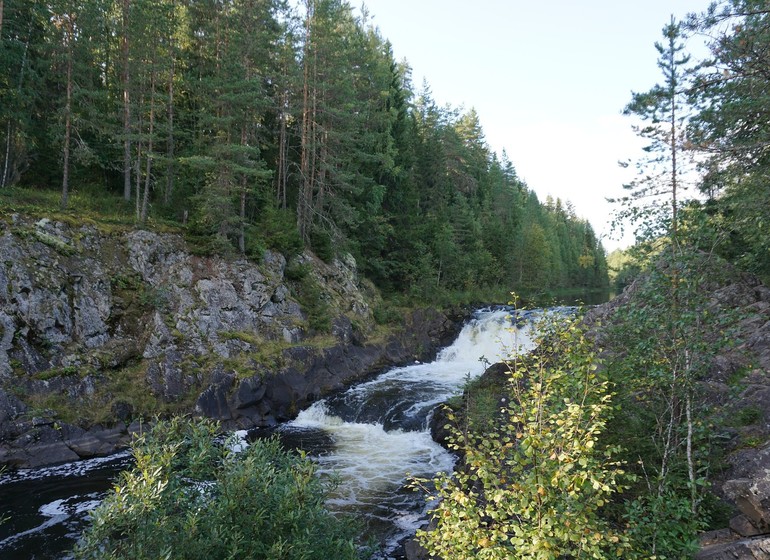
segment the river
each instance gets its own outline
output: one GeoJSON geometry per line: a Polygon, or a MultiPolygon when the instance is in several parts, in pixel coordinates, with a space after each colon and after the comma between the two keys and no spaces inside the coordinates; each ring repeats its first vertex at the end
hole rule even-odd
{"type": "MultiPolygon", "coordinates": [[[[493,363],[514,350],[531,347],[530,333],[532,313],[520,315],[512,322],[510,310],[478,310],[464,327],[453,344],[440,352],[435,361],[390,369],[371,380],[356,385],[344,392],[314,403],[293,421],[280,427],[278,433],[287,446],[305,449],[318,464],[321,476],[333,475],[341,482],[329,501],[330,509],[364,516],[369,532],[382,543],[385,559],[395,550],[399,542],[414,532],[423,517],[425,506],[418,494],[403,487],[409,476],[427,477],[453,467],[453,457],[431,439],[427,426],[429,416],[435,406],[460,392],[466,380],[482,373],[488,363],[493,363]]],[[[88,512],[104,495],[118,471],[130,464],[130,455],[125,452],[110,457],[33,470],[21,470],[0,476],[0,517],[10,516],[10,520],[0,526],[0,559],[44,560],[65,558],[87,522],[88,512]]]]}

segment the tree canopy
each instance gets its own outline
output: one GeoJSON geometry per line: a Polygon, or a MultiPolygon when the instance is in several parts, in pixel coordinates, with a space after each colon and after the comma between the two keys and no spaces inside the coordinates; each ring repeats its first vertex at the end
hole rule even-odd
{"type": "Polygon", "coordinates": [[[183,225],[202,250],[258,256],[265,247],[292,252],[305,245],[326,259],[343,250],[357,257],[361,271],[385,291],[423,295],[485,287],[509,290],[607,287],[604,251],[589,223],[577,217],[566,201],[542,201],[519,179],[507,154],[497,155],[488,146],[476,110],[438,106],[426,84],[418,92],[411,82],[409,64],[395,60],[390,45],[363,15],[343,0],[307,0],[295,8],[282,0],[157,0],[59,0],[50,3],[5,0],[0,35],[0,189],[60,189],[63,205],[77,212],[77,192],[124,199],[121,208],[140,223],[163,218],[183,225]],[[302,244],[285,241],[298,234],[302,244]]]}

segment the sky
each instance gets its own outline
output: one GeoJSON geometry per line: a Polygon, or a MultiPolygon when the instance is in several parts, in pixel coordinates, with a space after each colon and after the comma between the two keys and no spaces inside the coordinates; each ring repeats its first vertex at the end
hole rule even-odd
{"type": "MultiPolygon", "coordinates": [[[[607,250],[630,245],[631,238],[610,237],[610,223],[613,206],[604,199],[623,194],[622,185],[633,179],[632,168],[622,170],[617,161],[639,158],[643,142],[633,134],[631,119],[620,114],[634,91],[643,92],[662,81],[654,43],[662,39],[661,31],[671,18],[681,19],[691,12],[704,11],[710,0],[411,0],[363,0],[372,22],[391,43],[397,60],[406,59],[412,69],[413,84],[418,92],[426,79],[436,103],[477,110],[489,147],[500,155],[505,149],[518,174],[543,202],[548,195],[572,202],[578,215],[589,220],[607,250]]],[[[702,44],[689,46],[696,57],[705,53],[702,44]]]]}

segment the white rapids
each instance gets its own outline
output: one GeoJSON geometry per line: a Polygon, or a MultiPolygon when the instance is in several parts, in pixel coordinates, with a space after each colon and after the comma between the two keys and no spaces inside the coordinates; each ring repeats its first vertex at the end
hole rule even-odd
{"type": "MultiPolygon", "coordinates": [[[[518,313],[513,321],[510,310],[478,311],[465,326],[453,344],[442,351],[434,362],[391,369],[344,392],[316,403],[301,413],[296,420],[280,428],[280,436],[288,445],[305,449],[318,464],[321,475],[335,478],[340,482],[329,502],[329,508],[336,512],[346,511],[365,517],[370,534],[384,544],[384,558],[391,556],[400,541],[414,532],[423,518],[425,507],[420,495],[404,487],[409,476],[426,477],[453,468],[453,457],[431,439],[427,426],[430,413],[438,404],[459,393],[467,380],[481,374],[488,364],[531,347],[532,320],[539,312],[518,313]]],[[[131,464],[130,453],[125,451],[111,456],[38,469],[23,469],[0,474],[0,518],[9,517],[9,521],[0,525],[0,558],[65,558],[86,523],[88,513],[103,497],[118,472],[131,464]]],[[[242,450],[248,445],[245,433],[240,432],[227,441],[234,450],[242,450]]]]}
{"type": "Polygon", "coordinates": [[[302,439],[302,434],[320,433],[327,442],[319,451],[309,450],[322,475],[333,475],[340,482],[329,503],[331,509],[362,514],[369,518],[372,532],[385,535],[386,553],[421,524],[424,504],[415,493],[403,487],[410,476],[431,477],[437,472],[452,469],[455,458],[431,439],[428,429],[428,418],[434,407],[460,392],[467,381],[481,374],[487,366],[511,355],[532,349],[531,321],[520,315],[514,324],[510,311],[504,310],[478,312],[464,327],[453,344],[441,351],[434,362],[414,364],[389,370],[370,381],[359,384],[334,397],[319,401],[300,413],[296,419],[282,427],[282,432],[290,438],[302,439]]]}

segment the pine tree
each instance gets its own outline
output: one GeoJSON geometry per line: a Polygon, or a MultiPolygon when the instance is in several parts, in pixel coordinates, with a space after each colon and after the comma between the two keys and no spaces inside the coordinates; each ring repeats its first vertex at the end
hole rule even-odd
{"type": "Polygon", "coordinates": [[[714,4],[703,14],[691,17],[689,24],[695,31],[711,38],[710,44],[711,58],[703,64],[693,84],[697,97],[697,113],[693,121],[693,141],[704,163],[705,176],[701,189],[708,198],[705,207],[707,220],[700,219],[709,227],[699,229],[705,248],[715,247],[722,255],[767,278],[770,274],[770,228],[766,219],[766,210],[770,204],[770,190],[766,189],[770,160],[766,149],[770,136],[770,130],[763,115],[770,101],[770,75],[767,71],[770,58],[770,11],[764,3],[748,0],[725,0],[714,4]]]}
{"type": "Polygon", "coordinates": [[[42,103],[43,93],[39,82],[41,77],[37,67],[43,57],[44,40],[47,30],[47,15],[42,3],[19,0],[5,0],[3,7],[3,24],[0,30],[0,142],[0,188],[4,188],[17,182],[30,164],[29,157],[37,138],[45,137],[46,131],[40,129],[36,114],[42,103]]]}
{"type": "Polygon", "coordinates": [[[619,212],[619,218],[629,218],[633,221],[643,221],[638,232],[644,237],[656,236],[664,232],[676,238],[682,191],[685,185],[682,178],[688,165],[685,159],[687,111],[688,78],[687,67],[691,59],[684,51],[682,40],[682,27],[672,16],[670,23],[663,28],[664,43],[656,42],[655,47],[659,54],[658,64],[663,76],[663,83],[656,85],[647,92],[634,93],[631,101],[624,110],[624,114],[640,118],[645,124],[635,128],[639,136],[650,143],[644,149],[650,155],[637,163],[639,178],[624,187],[630,191],[630,195],[619,200],[627,206],[619,212]],[[661,196],[667,199],[666,204],[661,204],[661,196]]]}

